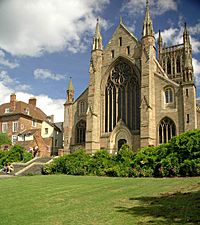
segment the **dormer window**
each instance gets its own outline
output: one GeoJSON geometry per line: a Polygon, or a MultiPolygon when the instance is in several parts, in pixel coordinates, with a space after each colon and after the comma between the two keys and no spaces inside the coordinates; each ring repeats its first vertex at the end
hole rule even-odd
{"type": "Polygon", "coordinates": [[[10,108],[5,108],[5,113],[9,113],[10,112],[10,108]]]}
{"type": "Polygon", "coordinates": [[[37,122],[34,118],[32,121],[32,126],[35,127],[37,126],[37,122]]]}
{"type": "Polygon", "coordinates": [[[29,108],[25,108],[24,111],[25,114],[29,115],[30,113],[29,108]]]}

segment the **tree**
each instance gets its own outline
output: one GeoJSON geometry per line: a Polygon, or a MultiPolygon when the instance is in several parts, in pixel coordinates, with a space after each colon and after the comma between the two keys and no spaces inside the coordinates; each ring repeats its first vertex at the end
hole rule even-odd
{"type": "Polygon", "coordinates": [[[0,133],[0,146],[3,144],[11,144],[11,140],[10,139],[6,133],[0,133]]]}

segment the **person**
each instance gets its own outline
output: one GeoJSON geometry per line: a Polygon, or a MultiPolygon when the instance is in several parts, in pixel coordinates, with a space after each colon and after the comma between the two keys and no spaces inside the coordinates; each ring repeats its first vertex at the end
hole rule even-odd
{"type": "Polygon", "coordinates": [[[33,154],[34,152],[34,157],[37,157],[38,155],[38,153],[39,149],[37,145],[34,147],[33,154]]]}
{"type": "Polygon", "coordinates": [[[33,148],[31,147],[29,147],[28,151],[29,153],[33,153],[33,148]]]}
{"type": "Polygon", "coordinates": [[[11,173],[14,169],[13,165],[8,163],[6,165],[6,172],[7,174],[11,173]]]}

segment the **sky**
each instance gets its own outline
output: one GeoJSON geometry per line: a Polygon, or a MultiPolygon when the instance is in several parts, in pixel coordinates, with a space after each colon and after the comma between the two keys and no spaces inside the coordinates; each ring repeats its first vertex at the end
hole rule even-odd
{"type": "MultiPolygon", "coordinates": [[[[142,31],[142,25],[144,17],[146,0],[0,0],[0,104],[9,102],[10,93],[16,93],[17,100],[27,102],[30,97],[36,97],[38,106],[48,115],[54,114],[56,123],[64,120],[64,104],[66,100],[66,91],[70,77],[72,77],[76,98],[87,88],[89,80],[89,66],[91,54],[92,39],[94,34],[97,17],[99,20],[104,48],[119,24],[121,16],[126,27],[140,40],[142,31]]],[[[189,29],[193,51],[193,63],[196,87],[197,89],[197,98],[200,98],[200,0],[149,0],[150,4],[150,10],[156,39],[158,35],[160,29],[163,40],[168,46],[184,42],[182,37],[184,24],[186,22],[189,29]]]]}

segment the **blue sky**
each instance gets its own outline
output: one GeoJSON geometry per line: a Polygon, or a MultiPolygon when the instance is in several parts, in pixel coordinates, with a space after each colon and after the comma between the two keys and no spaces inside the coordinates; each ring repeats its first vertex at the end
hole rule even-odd
{"type": "MultiPolygon", "coordinates": [[[[101,33],[103,38],[103,44],[105,47],[119,23],[120,16],[122,16],[124,23],[140,41],[141,36],[146,0],[36,0],[0,0],[0,7],[0,104],[9,101],[9,96],[12,92],[16,92],[18,100],[27,102],[29,98],[34,96],[38,99],[37,104],[48,115],[55,114],[55,121],[63,121],[63,106],[66,96],[66,89],[71,76],[75,89],[75,98],[84,91],[88,84],[89,78],[89,68],[92,40],[96,23],[96,17],[100,18],[101,33]]],[[[167,45],[173,44],[182,43],[183,23],[187,22],[191,37],[191,41],[193,46],[193,65],[195,74],[197,90],[197,97],[200,97],[200,0],[149,0],[154,29],[156,36],[160,28],[163,38],[167,45]]]]}

